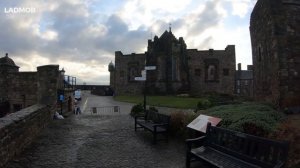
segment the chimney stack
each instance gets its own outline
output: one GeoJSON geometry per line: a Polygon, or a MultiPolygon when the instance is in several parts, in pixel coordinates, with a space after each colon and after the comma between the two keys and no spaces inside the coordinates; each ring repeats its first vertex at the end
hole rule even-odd
{"type": "Polygon", "coordinates": [[[241,71],[241,63],[238,63],[238,71],[241,71]]]}

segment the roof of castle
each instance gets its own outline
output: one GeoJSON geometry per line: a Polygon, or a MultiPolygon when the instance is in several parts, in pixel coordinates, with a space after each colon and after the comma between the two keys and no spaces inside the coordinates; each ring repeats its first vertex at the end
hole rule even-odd
{"type": "Polygon", "coordinates": [[[0,58],[0,65],[4,65],[16,67],[19,67],[17,66],[16,66],[15,62],[10,58],[9,59],[7,52],[6,55],[4,57],[0,58]]]}
{"type": "Polygon", "coordinates": [[[160,37],[159,39],[165,39],[178,40],[176,38],[170,30],[168,33],[167,29],[160,37]]]}

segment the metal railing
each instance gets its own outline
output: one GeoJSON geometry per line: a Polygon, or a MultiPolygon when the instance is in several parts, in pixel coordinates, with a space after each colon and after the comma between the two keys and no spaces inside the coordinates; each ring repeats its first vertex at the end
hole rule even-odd
{"type": "Polygon", "coordinates": [[[64,75],[64,88],[70,88],[74,89],[76,86],[76,77],[73,77],[68,75],[64,75]]]}
{"type": "Polygon", "coordinates": [[[118,106],[104,106],[100,107],[91,107],[91,114],[109,115],[121,114],[120,113],[120,107],[118,106]]]}

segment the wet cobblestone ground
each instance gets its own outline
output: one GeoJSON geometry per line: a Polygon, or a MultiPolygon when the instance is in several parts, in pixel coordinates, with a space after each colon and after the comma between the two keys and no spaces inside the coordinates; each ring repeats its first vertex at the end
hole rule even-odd
{"type": "Polygon", "coordinates": [[[114,102],[111,97],[100,97],[91,95],[86,92],[86,99],[82,99],[81,106],[84,112],[80,115],[71,114],[65,120],[54,120],[41,134],[32,145],[23,152],[21,156],[10,162],[7,166],[9,168],[22,168],[20,167],[37,168],[71,167],[80,168],[86,167],[113,168],[181,168],[185,167],[185,146],[183,141],[177,140],[171,137],[168,143],[161,141],[155,145],[151,144],[152,136],[149,132],[141,130],[137,132],[134,131],[134,120],[129,116],[130,104],[124,103],[114,102]],[[90,107],[97,106],[103,106],[106,105],[120,105],[121,109],[121,113],[107,114],[91,114],[90,107]]]}

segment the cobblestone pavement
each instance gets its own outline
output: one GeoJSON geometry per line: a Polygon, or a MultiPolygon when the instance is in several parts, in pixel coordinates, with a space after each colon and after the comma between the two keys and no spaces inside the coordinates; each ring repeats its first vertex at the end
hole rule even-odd
{"type": "Polygon", "coordinates": [[[137,132],[134,131],[134,120],[129,115],[129,111],[132,105],[127,103],[116,102],[110,97],[101,97],[95,96],[85,93],[85,98],[81,101],[82,115],[76,115],[72,114],[63,120],[53,120],[47,128],[45,128],[41,134],[32,145],[23,152],[21,156],[10,162],[6,167],[13,168],[25,167],[36,168],[40,167],[47,168],[62,167],[67,168],[71,167],[80,168],[86,167],[115,168],[123,167],[128,168],[183,168],[185,164],[185,149],[184,142],[171,138],[168,143],[161,141],[155,145],[151,144],[152,136],[149,132],[141,130],[137,132]],[[91,114],[90,107],[96,106],[106,106],[119,105],[121,109],[121,113],[101,114],[91,114]]]}

